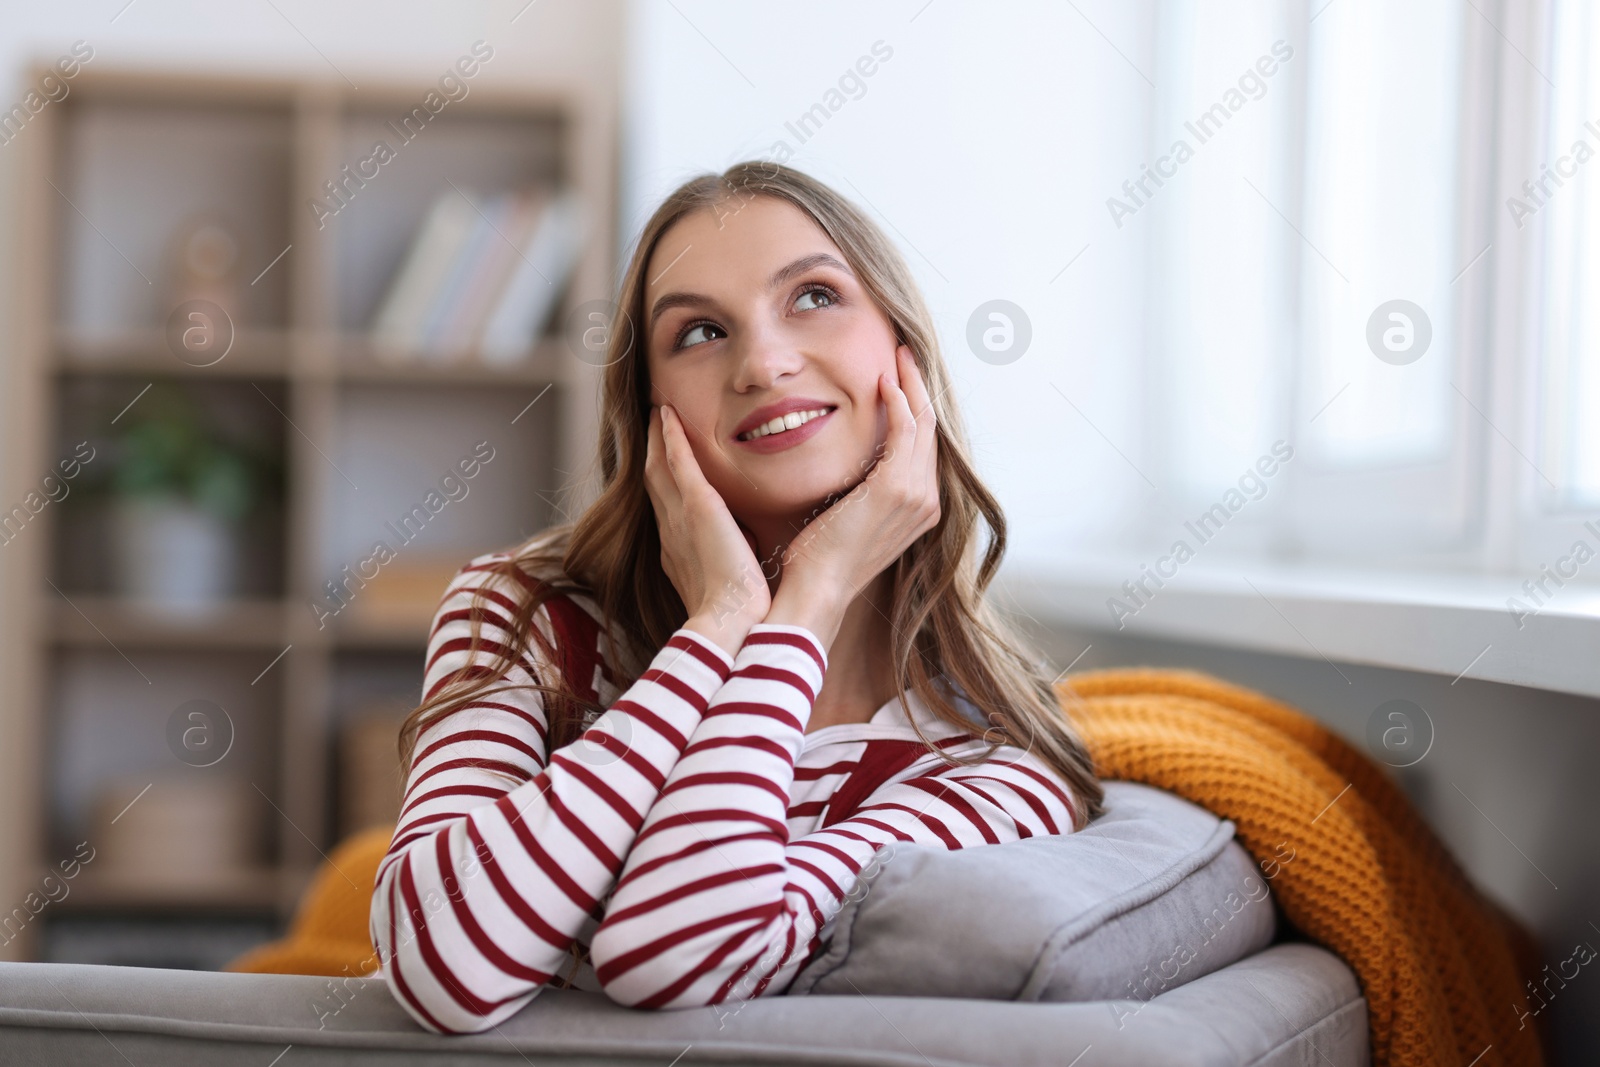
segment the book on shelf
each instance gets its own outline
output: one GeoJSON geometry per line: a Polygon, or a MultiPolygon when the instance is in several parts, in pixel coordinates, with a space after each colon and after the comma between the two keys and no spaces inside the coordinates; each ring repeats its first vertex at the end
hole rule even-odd
{"type": "Polygon", "coordinates": [[[535,187],[482,196],[453,188],[439,194],[427,210],[369,328],[373,347],[380,358],[392,361],[446,361],[472,357],[499,366],[524,361],[535,346],[576,263],[584,233],[577,195],[572,190],[535,187]]]}

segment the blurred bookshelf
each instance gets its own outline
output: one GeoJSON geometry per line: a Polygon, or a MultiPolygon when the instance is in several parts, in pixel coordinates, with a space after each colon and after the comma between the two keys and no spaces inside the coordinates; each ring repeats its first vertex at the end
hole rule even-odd
{"type": "Polygon", "coordinates": [[[346,833],[396,817],[401,786],[395,743],[399,721],[420,699],[427,625],[450,573],[472,556],[523,540],[586,502],[572,477],[594,453],[598,367],[573,353],[563,323],[582,303],[611,296],[616,163],[610,97],[587,85],[545,85],[512,92],[479,87],[437,111],[419,110],[430,86],[302,78],[208,77],[101,68],[80,73],[71,94],[31,122],[21,165],[19,365],[11,370],[5,504],[44,501],[10,513],[0,565],[17,597],[4,608],[14,640],[0,722],[24,772],[0,785],[15,830],[0,841],[9,916],[0,957],[210,968],[283,930],[314,868],[346,833]],[[193,500],[142,490],[183,469],[193,500]],[[371,173],[376,141],[398,148],[371,173]]]}

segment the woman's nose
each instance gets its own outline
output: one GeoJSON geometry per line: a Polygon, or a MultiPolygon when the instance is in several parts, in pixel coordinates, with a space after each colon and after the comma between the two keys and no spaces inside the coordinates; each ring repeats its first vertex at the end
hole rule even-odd
{"type": "Polygon", "coordinates": [[[795,373],[805,365],[805,357],[793,341],[775,328],[748,333],[736,347],[736,387],[740,390],[771,388],[781,377],[795,373]]]}

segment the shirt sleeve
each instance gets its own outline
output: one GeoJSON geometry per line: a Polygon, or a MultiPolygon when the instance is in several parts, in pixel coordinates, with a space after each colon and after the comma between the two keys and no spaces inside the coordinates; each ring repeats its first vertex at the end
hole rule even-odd
{"type": "MultiPolygon", "coordinates": [[[[725,651],[689,629],[679,629],[654,657],[645,672],[574,741],[547,758],[548,725],[541,691],[508,689],[480,697],[421,731],[416,742],[395,833],[377,875],[368,923],[384,979],[397,1000],[421,1026],[436,1033],[479,1033],[518,1011],[556,974],[585,923],[598,920],[634,837],[713,696],[730,675],[734,663],[725,651]]],[[[510,638],[512,602],[493,591],[481,612],[481,648],[468,656],[473,593],[488,568],[469,566],[456,576],[435,616],[426,659],[424,693],[429,697],[454,678],[487,670],[492,655],[510,638]]],[[[548,681],[547,661],[531,639],[503,682],[548,681]]],[[[545,604],[533,619],[570,664],[545,604]]]]}
{"type": "MultiPolygon", "coordinates": [[[[932,751],[874,790],[848,819],[789,841],[786,818],[794,767],[827,662],[819,642],[804,628],[760,623],[738,651],[732,678],[719,690],[644,823],[592,942],[591,956],[599,982],[612,999],[642,1009],[700,1007],[784,992],[812,954],[824,946],[844,901],[879,848],[899,841],[954,849],[1073,831],[1073,804],[1066,784],[1038,758],[1005,745],[980,765],[952,766],[932,751]]],[[[967,756],[988,747],[975,737],[965,749],[949,749],[967,756]]]]}

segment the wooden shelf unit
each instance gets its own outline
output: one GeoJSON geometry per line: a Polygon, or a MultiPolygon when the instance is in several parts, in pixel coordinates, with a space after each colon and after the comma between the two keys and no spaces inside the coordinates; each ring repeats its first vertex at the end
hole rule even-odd
{"type": "MultiPolygon", "coordinates": [[[[241,691],[270,694],[273,831],[258,869],[224,872],[184,891],[147,890],[85,865],[81,893],[51,915],[264,910],[285,920],[314,867],[336,842],[330,739],[338,721],[343,656],[415,666],[410,685],[420,691],[425,622],[347,617],[323,628],[308,607],[363,535],[367,542],[450,469],[473,423],[504,459],[485,470],[428,553],[458,559],[514,542],[587,503],[593,486],[574,482],[595,453],[598,369],[570,354],[559,330],[570,307],[614,295],[615,118],[589,86],[549,85],[511,92],[480,85],[445,109],[336,215],[319,222],[309,205],[344,165],[364,156],[380,123],[420,105],[428,85],[363,83],[358,94],[338,78],[205,77],[96,67],[74,78],[72,95],[39,114],[10,151],[21,154],[17,230],[22,292],[6,411],[5,507],[24,496],[62,457],[64,426],[82,414],[61,409],[74,382],[134,397],[148,382],[208,383],[279,407],[286,477],[276,544],[282,555],[279,587],[189,618],[123,601],[85,577],[75,586],[61,505],[49,505],[0,552],[0,569],[13,595],[2,611],[17,652],[7,663],[0,728],[21,755],[0,793],[20,830],[0,839],[0,887],[18,901],[60,862],[62,741],[55,733],[68,667],[100,655],[112,670],[159,662],[168,675],[145,683],[182,686],[182,662],[257,664],[267,680],[239,677],[241,691]],[[409,365],[386,362],[372,352],[362,330],[442,178],[462,190],[489,193],[536,180],[577,190],[585,225],[583,252],[545,339],[518,366],[489,367],[460,352],[409,365]],[[159,241],[162,225],[211,196],[240,224],[245,278],[262,271],[246,294],[229,355],[211,367],[190,367],[166,347],[159,241]]],[[[37,958],[40,922],[0,946],[0,958],[37,958]]],[[[129,670],[128,692],[144,688],[129,670]]]]}

